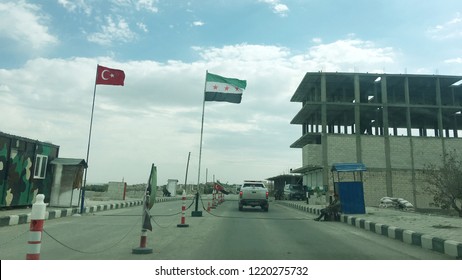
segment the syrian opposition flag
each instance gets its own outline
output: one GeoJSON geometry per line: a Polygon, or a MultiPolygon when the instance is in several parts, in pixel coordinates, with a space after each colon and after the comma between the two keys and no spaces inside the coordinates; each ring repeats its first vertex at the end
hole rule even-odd
{"type": "Polygon", "coordinates": [[[239,103],[241,102],[243,90],[246,88],[246,80],[241,80],[233,78],[228,78],[213,74],[207,72],[206,76],[205,95],[205,101],[215,101],[222,102],[239,103]]]}
{"type": "Polygon", "coordinates": [[[97,67],[97,71],[96,84],[111,85],[118,85],[123,86],[125,77],[124,71],[116,69],[113,69],[98,65],[97,67]]]}

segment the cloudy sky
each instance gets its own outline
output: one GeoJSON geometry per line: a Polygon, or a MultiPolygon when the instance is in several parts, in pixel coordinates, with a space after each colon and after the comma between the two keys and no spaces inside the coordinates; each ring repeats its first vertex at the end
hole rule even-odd
{"type": "Polygon", "coordinates": [[[227,183],[239,183],[245,179],[263,179],[286,173],[302,165],[301,149],[290,149],[290,145],[301,136],[301,127],[289,123],[301,107],[300,103],[291,103],[290,99],[306,72],[316,71],[371,72],[462,75],[462,6],[459,0],[422,1],[418,0],[191,0],[0,0],[0,131],[6,133],[53,143],[60,146],[60,157],[86,158],[96,68],[98,64],[125,71],[125,86],[96,85],[96,99],[87,180],[91,183],[125,180],[130,184],[147,182],[151,163],[157,165],[159,186],[169,179],[185,180],[187,160],[191,152],[187,183],[196,184],[198,179],[199,147],[205,71],[224,76],[248,80],[241,104],[206,102],[200,182],[215,178],[227,183]]]}

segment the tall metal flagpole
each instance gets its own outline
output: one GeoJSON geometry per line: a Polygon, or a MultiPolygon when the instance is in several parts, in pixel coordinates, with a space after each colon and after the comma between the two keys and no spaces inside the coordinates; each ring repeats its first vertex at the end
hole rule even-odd
{"type": "Polygon", "coordinates": [[[208,70],[206,72],[206,76],[204,86],[203,106],[202,115],[201,127],[200,142],[199,160],[198,169],[197,191],[198,193],[199,191],[200,176],[201,166],[202,146],[203,138],[203,130],[204,120],[205,104],[205,100],[206,82],[208,70]]]}
{"type": "Polygon", "coordinates": [[[198,208],[199,195],[200,187],[199,189],[200,180],[201,162],[202,152],[203,132],[204,117],[205,107],[205,93],[206,89],[207,77],[208,70],[206,70],[206,74],[204,86],[203,102],[202,119],[201,124],[200,145],[199,156],[198,171],[198,175],[196,191],[195,198],[195,211],[191,212],[193,217],[198,217],[202,216],[202,211],[199,211],[198,208]]]}
{"type": "Polygon", "coordinates": [[[88,164],[90,147],[93,118],[95,102],[96,90],[96,85],[98,73],[98,65],[97,68],[95,78],[94,90],[92,106],[91,115],[90,125],[89,132],[88,141],[86,158],[87,168],[85,169],[84,180],[83,185],[81,189],[81,197],[80,210],[80,214],[83,214],[84,210],[84,205],[85,193],[87,174],[88,164]]]}

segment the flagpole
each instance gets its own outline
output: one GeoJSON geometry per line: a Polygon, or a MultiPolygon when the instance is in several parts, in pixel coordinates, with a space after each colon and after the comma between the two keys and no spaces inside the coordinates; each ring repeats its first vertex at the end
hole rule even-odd
{"type": "Polygon", "coordinates": [[[198,171],[197,190],[198,193],[199,191],[200,178],[201,164],[202,151],[203,133],[204,118],[205,106],[205,93],[206,89],[207,77],[208,70],[206,70],[206,76],[204,86],[203,106],[202,115],[201,127],[200,142],[199,158],[198,171]]]}
{"type": "Polygon", "coordinates": [[[92,126],[93,120],[95,102],[96,92],[96,87],[98,72],[98,64],[97,67],[95,78],[94,91],[92,105],[91,115],[89,132],[86,157],[87,168],[85,169],[84,180],[83,185],[81,189],[81,197],[80,210],[80,214],[83,214],[84,210],[85,189],[86,188],[87,174],[90,147],[91,139],[92,126]]]}

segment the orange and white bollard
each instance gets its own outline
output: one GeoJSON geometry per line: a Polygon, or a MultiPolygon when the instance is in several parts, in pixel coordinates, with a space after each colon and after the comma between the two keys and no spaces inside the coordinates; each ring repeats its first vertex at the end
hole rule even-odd
{"type": "Polygon", "coordinates": [[[214,209],[215,209],[217,205],[216,200],[216,190],[213,190],[212,204],[211,208],[214,209]]]}
{"type": "Polygon", "coordinates": [[[36,202],[32,206],[31,216],[30,229],[28,244],[28,248],[26,258],[26,260],[40,260],[40,254],[42,235],[44,222],[46,214],[46,205],[44,202],[45,195],[39,193],[36,197],[36,202]]]}
{"type": "Polygon", "coordinates": [[[181,223],[176,225],[178,226],[176,227],[188,227],[189,225],[185,223],[185,219],[186,203],[186,194],[185,190],[183,190],[182,199],[183,203],[182,206],[181,219],[181,223]]]}

